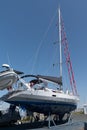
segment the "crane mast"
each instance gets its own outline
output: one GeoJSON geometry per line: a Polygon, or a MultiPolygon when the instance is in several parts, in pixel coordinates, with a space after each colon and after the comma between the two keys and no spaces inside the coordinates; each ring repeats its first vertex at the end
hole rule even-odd
{"type": "MultiPolygon", "coordinates": [[[[74,73],[72,68],[72,64],[69,51],[67,38],[64,27],[64,23],[62,17],[61,18],[60,8],[58,9],[59,17],[59,38],[60,52],[60,77],[62,77],[62,46],[63,44],[65,59],[66,57],[66,63],[68,71],[69,79],[70,79],[70,83],[72,90],[72,91],[74,95],[79,95],[77,94],[76,83],[74,77],[74,73]]],[[[62,89],[62,86],[60,86],[60,89],[62,89]]]]}

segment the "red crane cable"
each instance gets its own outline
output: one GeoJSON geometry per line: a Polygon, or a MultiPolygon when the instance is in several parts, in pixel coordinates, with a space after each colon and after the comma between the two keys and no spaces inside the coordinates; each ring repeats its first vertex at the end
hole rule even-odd
{"type": "Polygon", "coordinates": [[[64,48],[64,54],[66,58],[66,63],[68,70],[69,77],[72,90],[73,94],[77,95],[76,83],[74,77],[74,73],[72,67],[72,63],[71,62],[69,50],[68,45],[68,43],[65,31],[64,27],[64,23],[62,17],[61,18],[61,30],[62,40],[62,44],[64,48]]]}

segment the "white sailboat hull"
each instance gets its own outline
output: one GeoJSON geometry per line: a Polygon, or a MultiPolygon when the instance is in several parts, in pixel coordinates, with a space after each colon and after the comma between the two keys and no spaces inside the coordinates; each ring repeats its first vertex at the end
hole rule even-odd
{"type": "Polygon", "coordinates": [[[49,112],[52,114],[62,114],[69,113],[74,110],[76,109],[77,105],[77,100],[78,100],[75,96],[62,93],[56,93],[51,91],[37,90],[34,91],[30,90],[26,90],[24,91],[13,91],[13,92],[6,95],[2,97],[2,101],[3,100],[5,101],[13,104],[22,106],[30,110],[30,111],[42,113],[47,114],[49,114],[49,112]]]}

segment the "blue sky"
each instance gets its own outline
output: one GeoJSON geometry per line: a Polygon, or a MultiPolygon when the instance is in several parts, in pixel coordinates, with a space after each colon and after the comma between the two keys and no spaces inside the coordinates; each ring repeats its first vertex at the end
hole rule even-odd
{"type": "MultiPolygon", "coordinates": [[[[57,54],[58,49],[57,45],[52,44],[58,40],[58,30],[56,24],[57,26],[58,18],[57,9],[60,4],[62,16],[64,21],[65,29],[67,34],[67,38],[69,43],[69,48],[71,56],[72,63],[78,92],[80,96],[80,105],[81,105],[87,101],[87,85],[86,81],[87,69],[86,71],[87,65],[87,60],[86,62],[87,56],[87,0],[33,0],[2,0],[4,1],[0,1],[0,70],[2,70],[1,66],[2,66],[3,63],[7,63],[11,65],[11,67],[15,68],[15,69],[23,71],[27,74],[29,73],[32,74],[42,74],[55,75],[59,75],[59,70],[55,68],[58,67],[57,58],[59,61],[58,52],[57,54]],[[52,64],[56,64],[56,67],[53,68],[52,64]]],[[[66,79],[66,84],[70,85],[69,84],[65,74],[64,78],[66,79]]],[[[0,95],[4,95],[4,91],[0,91],[0,95]]],[[[65,68],[63,71],[64,74],[66,73],[65,68]]]]}

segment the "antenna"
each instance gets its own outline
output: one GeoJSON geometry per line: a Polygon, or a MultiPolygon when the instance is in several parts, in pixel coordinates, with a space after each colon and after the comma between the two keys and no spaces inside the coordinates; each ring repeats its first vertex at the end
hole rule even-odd
{"type": "Polygon", "coordinates": [[[8,52],[7,53],[7,61],[10,66],[11,66],[10,59],[8,52]]]}

